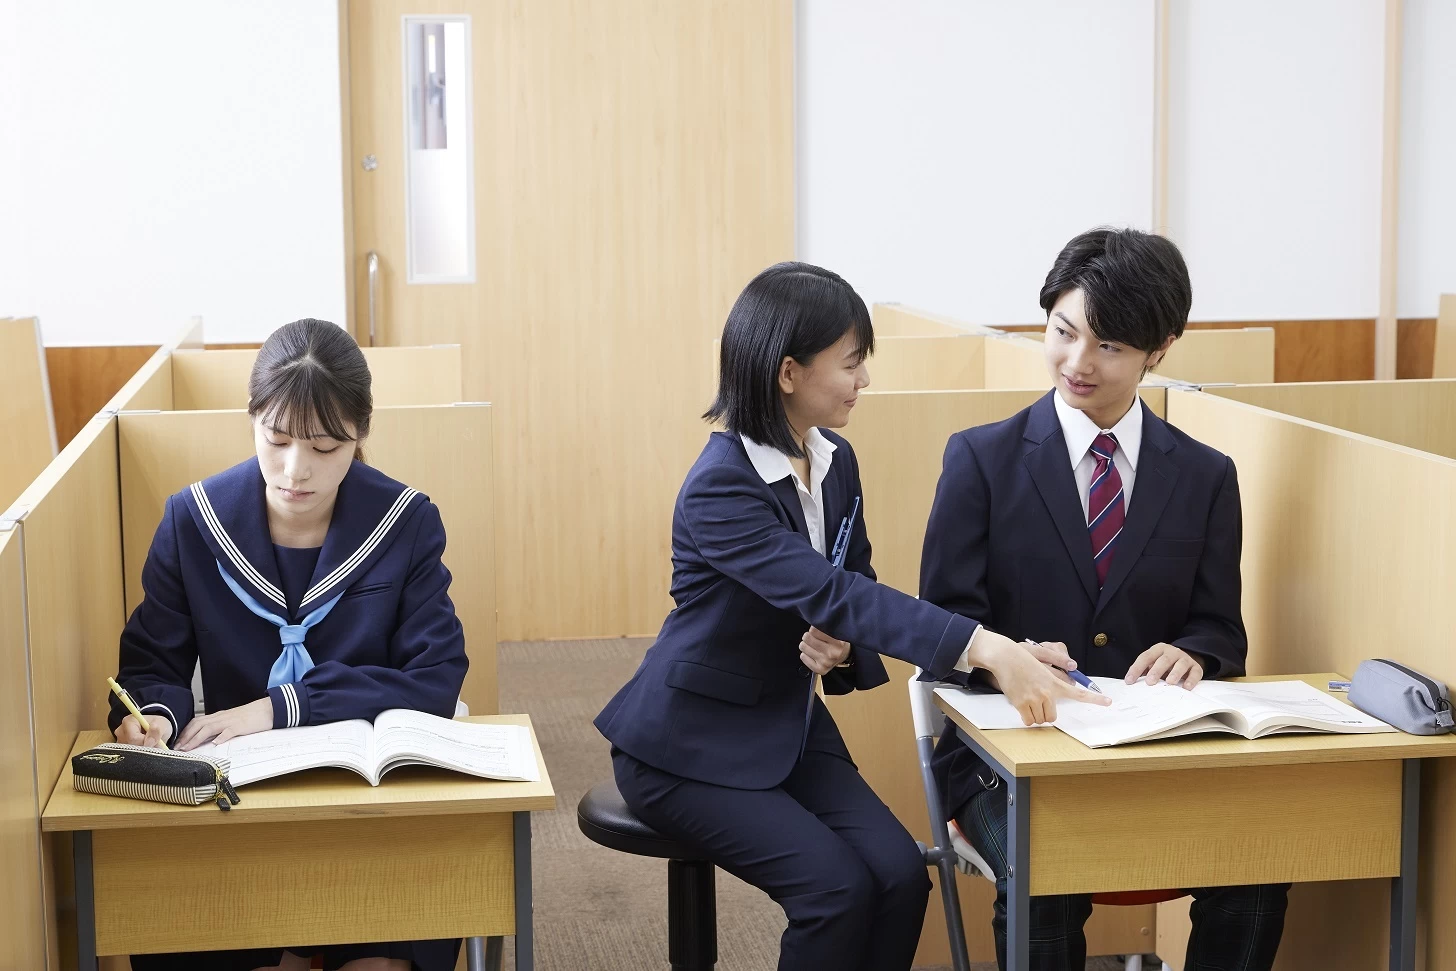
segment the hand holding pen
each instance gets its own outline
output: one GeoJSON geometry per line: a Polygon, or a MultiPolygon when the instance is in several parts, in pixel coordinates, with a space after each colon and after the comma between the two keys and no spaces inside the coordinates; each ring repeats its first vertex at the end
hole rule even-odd
{"type": "Polygon", "coordinates": [[[1023,642],[1029,651],[1039,660],[1054,668],[1068,680],[1094,692],[1102,693],[1100,688],[1092,680],[1077,669],[1077,664],[1070,656],[1062,642],[1038,642],[1028,638],[1023,642]]]}

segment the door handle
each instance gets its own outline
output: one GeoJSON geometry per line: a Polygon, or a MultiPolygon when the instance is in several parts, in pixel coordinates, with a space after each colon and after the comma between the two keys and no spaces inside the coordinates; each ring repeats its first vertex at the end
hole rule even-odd
{"type": "Polygon", "coordinates": [[[377,252],[371,250],[367,256],[368,293],[367,297],[369,346],[376,346],[376,306],[377,284],[379,272],[379,258],[377,252]]]}

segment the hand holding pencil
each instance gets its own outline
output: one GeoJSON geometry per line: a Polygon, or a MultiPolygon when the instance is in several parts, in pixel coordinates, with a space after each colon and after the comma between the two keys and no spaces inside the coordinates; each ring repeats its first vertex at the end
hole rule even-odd
{"type": "Polygon", "coordinates": [[[167,717],[155,712],[149,716],[143,714],[128,694],[113,678],[107,677],[107,684],[130,713],[123,720],[114,734],[118,742],[167,749],[167,741],[172,732],[172,727],[167,717]]]}

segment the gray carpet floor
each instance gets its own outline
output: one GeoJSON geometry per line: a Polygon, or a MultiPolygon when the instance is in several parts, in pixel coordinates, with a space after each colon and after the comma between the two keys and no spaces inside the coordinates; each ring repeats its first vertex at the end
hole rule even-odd
{"type": "MultiPolygon", "coordinates": [[[[666,863],[607,850],[586,839],[576,826],[575,805],[588,789],[611,773],[608,745],[591,725],[592,719],[636,668],[651,639],[502,643],[499,650],[500,710],[530,713],[558,796],[557,810],[533,816],[536,966],[541,971],[653,971],[667,968],[666,863]]],[[[717,884],[719,971],[771,971],[776,967],[779,937],[786,925],[781,909],[761,892],[720,871],[717,884]]],[[[1119,971],[1122,962],[1099,958],[1088,963],[1088,971],[1119,971]]],[[[505,968],[514,966],[508,940],[505,968]]],[[[976,971],[996,971],[993,965],[974,965],[976,971]]]]}

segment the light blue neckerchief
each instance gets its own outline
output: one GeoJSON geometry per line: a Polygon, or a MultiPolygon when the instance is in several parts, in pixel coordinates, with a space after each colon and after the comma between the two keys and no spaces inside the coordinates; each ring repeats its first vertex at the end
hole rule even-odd
{"type": "Polygon", "coordinates": [[[229,575],[219,561],[218,570],[225,582],[238,599],[254,614],[278,627],[283,650],[272,665],[267,684],[268,688],[300,681],[305,673],[315,666],[304,644],[308,630],[323,620],[342,597],[343,591],[307,615],[300,624],[291,625],[283,618],[265,609],[229,575]]]}

